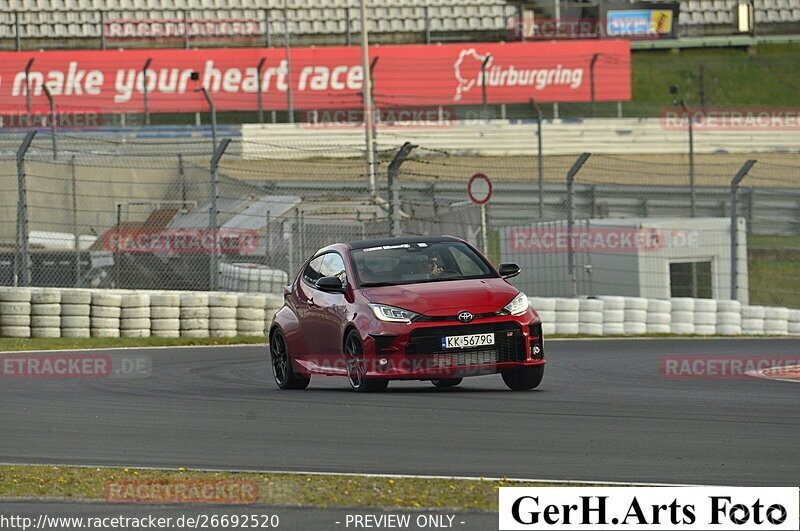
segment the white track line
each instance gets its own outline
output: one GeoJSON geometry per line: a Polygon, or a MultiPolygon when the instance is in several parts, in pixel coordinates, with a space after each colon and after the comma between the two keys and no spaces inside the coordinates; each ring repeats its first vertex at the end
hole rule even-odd
{"type": "Polygon", "coordinates": [[[294,471],[276,470],[203,468],[132,466],[100,464],[96,465],[76,464],[26,463],[16,463],[0,462],[0,466],[45,466],[83,468],[127,468],[131,470],[147,470],[180,471],[181,469],[194,472],[272,474],[326,476],[334,476],[380,478],[442,479],[451,480],[524,482],[562,484],[583,484],[617,486],[671,487],[715,486],[703,484],[683,484],[640,482],[597,481],[578,479],[560,480],[546,479],[475,476],[424,475],[406,474],[353,473],[343,472],[294,471]]]}
{"type": "Polygon", "coordinates": [[[256,346],[259,347],[266,347],[269,343],[243,343],[241,344],[200,345],[178,345],[156,346],[109,347],[107,348],[86,348],[64,349],[28,350],[4,351],[0,351],[0,356],[7,354],[22,354],[63,353],[88,352],[128,351],[147,350],[160,350],[180,348],[185,349],[219,348],[226,347],[233,347],[240,348],[256,346]]]}

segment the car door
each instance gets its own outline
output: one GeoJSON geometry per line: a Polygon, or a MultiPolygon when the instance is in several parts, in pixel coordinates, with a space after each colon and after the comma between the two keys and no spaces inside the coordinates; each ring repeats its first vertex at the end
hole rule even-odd
{"type": "MultiPolygon", "coordinates": [[[[338,359],[343,350],[343,329],[346,322],[347,310],[346,306],[347,302],[344,293],[339,293],[318,291],[319,295],[315,299],[317,310],[320,314],[319,323],[319,333],[317,337],[320,343],[318,347],[320,353],[332,360],[338,359]]],[[[325,254],[320,273],[324,277],[333,276],[337,277],[342,281],[342,285],[346,287],[348,282],[344,261],[341,255],[335,252],[325,254]]]]}
{"type": "Polygon", "coordinates": [[[300,325],[300,329],[309,358],[316,363],[318,352],[317,342],[315,336],[319,321],[321,316],[317,306],[318,295],[322,292],[316,289],[316,281],[322,276],[320,272],[325,255],[321,255],[311,260],[304,269],[297,284],[297,290],[295,298],[296,311],[300,325]]]}

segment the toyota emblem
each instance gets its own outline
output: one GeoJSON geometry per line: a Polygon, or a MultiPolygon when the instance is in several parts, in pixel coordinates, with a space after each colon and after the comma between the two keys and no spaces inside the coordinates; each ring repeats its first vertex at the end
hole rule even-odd
{"type": "Polygon", "coordinates": [[[460,322],[465,323],[471,322],[473,320],[474,316],[471,312],[467,311],[463,311],[459,313],[457,317],[460,322]]]}

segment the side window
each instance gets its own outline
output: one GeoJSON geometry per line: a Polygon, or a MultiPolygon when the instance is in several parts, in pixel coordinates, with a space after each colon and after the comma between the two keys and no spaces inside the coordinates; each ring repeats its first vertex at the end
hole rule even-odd
{"type": "Polygon", "coordinates": [[[305,269],[303,273],[303,278],[308,284],[315,285],[318,279],[323,276],[320,272],[322,268],[323,261],[326,255],[321,255],[311,261],[305,269]]]}
{"type": "Polygon", "coordinates": [[[343,284],[346,280],[345,266],[342,258],[338,253],[333,252],[324,255],[324,259],[320,270],[321,276],[335,276],[339,277],[343,284]]]}
{"type": "Polygon", "coordinates": [[[449,251],[457,263],[462,275],[467,276],[478,276],[484,274],[485,272],[481,266],[472,258],[459,249],[454,247],[450,247],[449,251]]]}

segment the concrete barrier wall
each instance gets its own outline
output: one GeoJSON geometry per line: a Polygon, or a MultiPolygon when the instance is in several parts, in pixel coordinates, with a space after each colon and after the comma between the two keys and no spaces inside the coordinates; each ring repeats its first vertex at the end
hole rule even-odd
{"type": "MultiPolygon", "coordinates": [[[[232,337],[239,335],[264,336],[275,312],[284,304],[280,295],[230,292],[197,292],[55,288],[24,288],[0,287],[0,336],[22,338],[135,337],[232,337]]],[[[541,315],[544,335],[638,335],[649,333],[716,335],[800,335],[800,310],[783,308],[741,305],[738,301],[683,298],[659,299],[613,296],[579,299],[530,297],[530,303],[541,315]]]]}

